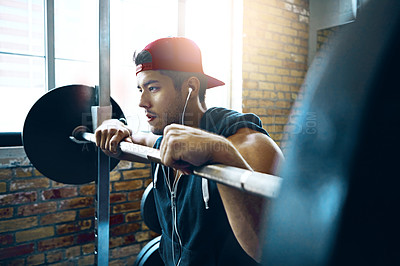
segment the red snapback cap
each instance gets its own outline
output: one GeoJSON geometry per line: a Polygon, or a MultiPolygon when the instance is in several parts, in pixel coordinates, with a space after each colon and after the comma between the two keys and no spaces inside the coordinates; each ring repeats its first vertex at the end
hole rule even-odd
{"type": "Polygon", "coordinates": [[[152,57],[152,62],[137,65],[136,70],[136,76],[140,71],[153,70],[168,70],[201,73],[207,77],[207,88],[210,88],[223,85],[226,83],[203,73],[201,52],[198,46],[192,41],[183,37],[170,37],[168,38],[162,38],[152,42],[143,49],[149,52],[152,57]]]}

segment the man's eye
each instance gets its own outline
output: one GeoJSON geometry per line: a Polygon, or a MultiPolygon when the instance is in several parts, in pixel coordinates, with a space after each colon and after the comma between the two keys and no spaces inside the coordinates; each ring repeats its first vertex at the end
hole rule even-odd
{"type": "Polygon", "coordinates": [[[152,92],[156,91],[160,89],[159,87],[155,87],[153,86],[148,88],[150,92],[152,92]]]}
{"type": "Polygon", "coordinates": [[[139,88],[138,90],[141,94],[143,91],[143,89],[139,88]]]}

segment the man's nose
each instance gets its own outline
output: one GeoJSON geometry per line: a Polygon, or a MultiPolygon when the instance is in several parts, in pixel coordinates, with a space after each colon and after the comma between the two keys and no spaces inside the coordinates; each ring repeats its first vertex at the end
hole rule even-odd
{"type": "Polygon", "coordinates": [[[143,92],[141,95],[139,103],[139,107],[146,108],[150,108],[151,106],[150,100],[146,92],[143,92]]]}

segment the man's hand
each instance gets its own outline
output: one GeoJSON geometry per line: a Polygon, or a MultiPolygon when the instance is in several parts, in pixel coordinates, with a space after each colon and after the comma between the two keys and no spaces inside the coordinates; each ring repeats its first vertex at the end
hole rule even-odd
{"type": "Polygon", "coordinates": [[[231,145],[228,140],[220,136],[196,128],[175,124],[173,124],[166,127],[165,126],[163,139],[160,148],[160,156],[163,164],[180,170],[188,171],[191,165],[198,166],[214,162],[214,156],[218,153],[226,151],[229,151],[231,145]]]}
{"type": "Polygon", "coordinates": [[[113,157],[118,158],[121,152],[118,148],[119,143],[122,141],[132,142],[131,137],[130,139],[131,134],[131,130],[118,120],[114,119],[104,121],[96,130],[95,133],[96,141],[96,145],[102,149],[104,153],[108,155],[113,157]]]}

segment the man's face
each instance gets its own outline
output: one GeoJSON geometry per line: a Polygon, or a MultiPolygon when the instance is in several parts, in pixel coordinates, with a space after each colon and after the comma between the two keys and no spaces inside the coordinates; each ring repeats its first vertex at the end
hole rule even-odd
{"type": "Polygon", "coordinates": [[[141,97],[139,106],[145,109],[146,115],[152,132],[155,134],[161,135],[165,127],[170,124],[175,123],[180,124],[180,121],[184,105],[184,101],[181,94],[182,90],[176,90],[170,77],[160,74],[158,71],[150,70],[145,71],[139,72],[137,76],[138,88],[141,93],[141,97]]]}

